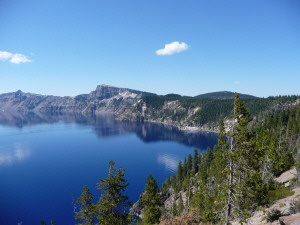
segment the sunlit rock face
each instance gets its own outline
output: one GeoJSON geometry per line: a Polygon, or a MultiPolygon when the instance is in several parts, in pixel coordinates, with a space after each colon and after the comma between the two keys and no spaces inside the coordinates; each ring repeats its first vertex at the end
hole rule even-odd
{"type": "Polygon", "coordinates": [[[29,93],[25,93],[19,90],[20,91],[0,95],[0,109],[2,112],[6,111],[13,112],[11,111],[20,112],[30,112],[53,113],[72,113],[76,112],[85,113],[90,113],[107,112],[114,113],[120,111],[124,111],[124,108],[134,104],[142,96],[142,92],[123,88],[114,87],[106,85],[98,85],[95,91],[88,94],[84,94],[73,97],[66,96],[66,97],[43,95],[29,93]]]}

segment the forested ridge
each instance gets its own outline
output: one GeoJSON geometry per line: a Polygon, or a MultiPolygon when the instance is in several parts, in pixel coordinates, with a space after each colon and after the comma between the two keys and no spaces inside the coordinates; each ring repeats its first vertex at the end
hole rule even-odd
{"type": "MultiPolygon", "coordinates": [[[[209,123],[219,123],[220,120],[230,117],[233,106],[233,99],[202,98],[192,97],[188,97],[172,94],[162,96],[158,95],[143,95],[141,104],[145,103],[148,109],[148,119],[152,119],[156,120],[159,119],[163,121],[168,118],[174,123],[183,123],[193,126],[200,126],[209,123]],[[176,104],[176,108],[172,109],[168,108],[168,103],[172,103],[176,104]]],[[[263,98],[244,98],[243,101],[248,110],[251,112],[251,116],[256,116],[265,111],[277,107],[294,102],[300,97],[296,95],[290,96],[282,96],[263,98]]],[[[141,106],[137,105],[137,109],[141,111],[141,106]]]]}
{"type": "MultiPolygon", "coordinates": [[[[108,177],[101,180],[97,186],[102,194],[95,204],[89,189],[85,186],[82,194],[75,204],[75,214],[76,224],[177,224],[175,218],[182,217],[187,220],[187,224],[192,223],[231,224],[234,220],[244,224],[256,209],[266,207],[278,198],[292,194],[292,190],[275,181],[274,178],[295,165],[297,172],[295,186],[299,182],[300,168],[300,104],[286,105],[279,103],[282,107],[278,107],[267,111],[255,117],[251,116],[244,102],[243,103],[236,93],[232,106],[230,115],[232,119],[230,129],[226,131],[223,120],[220,123],[218,143],[213,149],[208,148],[205,153],[199,153],[195,149],[193,156],[189,154],[183,162],[179,161],[177,173],[167,179],[159,189],[157,182],[151,174],[148,176],[144,190],[139,201],[140,213],[140,218],[128,212],[128,208],[131,204],[124,192],[129,183],[124,179],[125,169],[115,169],[114,162],[109,161],[108,177]],[[171,206],[165,205],[168,200],[171,206]]],[[[277,216],[276,212],[269,215],[268,220],[272,221],[277,216]]],[[[281,96],[272,100],[287,102],[281,96]]],[[[285,97],[290,101],[294,97],[285,97]]]]}

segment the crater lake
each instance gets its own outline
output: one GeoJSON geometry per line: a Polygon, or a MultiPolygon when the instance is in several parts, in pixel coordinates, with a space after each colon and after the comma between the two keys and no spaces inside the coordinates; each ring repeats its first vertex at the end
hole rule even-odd
{"type": "Polygon", "coordinates": [[[1,181],[0,192],[0,225],[16,225],[20,223],[27,225],[39,224],[43,218],[48,224],[53,219],[57,225],[63,224],[68,225],[74,224],[74,210],[73,203],[80,195],[85,184],[89,187],[94,197],[94,201],[98,200],[101,192],[95,188],[100,178],[107,178],[108,161],[111,159],[116,162],[116,168],[122,166],[125,170],[126,178],[129,184],[126,190],[129,200],[133,202],[137,201],[144,188],[147,176],[151,173],[160,185],[170,176],[176,172],[178,162],[186,157],[196,149],[200,152],[206,151],[207,147],[213,148],[217,141],[217,135],[209,132],[188,132],[182,131],[175,127],[156,123],[142,122],[116,121],[112,115],[89,116],[80,115],[64,115],[10,114],[0,113],[0,177],[1,181]]]}

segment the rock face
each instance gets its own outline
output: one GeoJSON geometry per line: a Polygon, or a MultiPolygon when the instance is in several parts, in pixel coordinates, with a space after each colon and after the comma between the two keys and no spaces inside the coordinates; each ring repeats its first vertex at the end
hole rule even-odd
{"type": "Polygon", "coordinates": [[[89,94],[85,94],[72,97],[63,97],[42,95],[27,93],[20,91],[0,95],[0,110],[3,111],[29,112],[30,111],[38,113],[73,113],[77,112],[84,113],[88,113],[107,112],[114,113],[119,110],[122,110],[126,106],[134,104],[142,96],[142,92],[121,88],[114,87],[106,85],[99,85],[96,89],[89,94]]]}
{"type": "Polygon", "coordinates": [[[47,114],[61,114],[80,113],[92,115],[102,113],[109,113],[114,114],[116,118],[120,120],[141,121],[147,121],[163,123],[169,125],[174,125],[178,127],[182,130],[198,130],[218,132],[218,123],[204,124],[200,126],[191,123],[191,117],[201,108],[187,109],[182,108],[178,101],[166,101],[160,110],[147,107],[146,103],[142,99],[142,95],[155,95],[153,94],[125,88],[121,88],[105,85],[98,85],[96,89],[88,94],[84,94],[73,97],[68,96],[64,97],[26,93],[19,91],[0,95],[0,112],[11,112],[24,113],[33,112],[38,114],[42,113],[47,114]],[[171,119],[165,112],[170,112],[181,113],[185,115],[181,120],[177,121],[171,119]]]}
{"type": "Polygon", "coordinates": [[[275,182],[276,180],[277,182],[285,184],[285,186],[289,186],[289,181],[294,178],[296,178],[296,176],[297,172],[295,167],[293,167],[293,168],[283,173],[277,178],[275,178],[275,182]]]}
{"type": "Polygon", "coordinates": [[[300,225],[300,213],[299,213],[297,214],[296,214],[288,216],[284,216],[279,218],[279,221],[281,225],[300,225]]]}
{"type": "Polygon", "coordinates": [[[133,216],[137,216],[138,217],[143,218],[143,216],[142,212],[143,208],[141,199],[141,195],[139,199],[136,203],[132,204],[134,205],[130,208],[129,215],[133,216]]]}

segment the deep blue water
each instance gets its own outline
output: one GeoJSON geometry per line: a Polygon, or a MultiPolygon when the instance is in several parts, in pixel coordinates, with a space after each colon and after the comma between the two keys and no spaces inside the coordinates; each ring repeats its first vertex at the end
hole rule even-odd
{"type": "Polygon", "coordinates": [[[111,116],[89,117],[78,115],[69,116],[13,115],[0,115],[0,225],[16,225],[21,222],[25,225],[31,225],[40,224],[41,219],[45,219],[48,225],[52,219],[59,225],[74,224],[74,219],[72,199],[80,196],[83,186],[88,184],[96,200],[100,193],[95,187],[100,178],[105,178],[107,174],[108,161],[111,159],[116,162],[117,167],[122,166],[126,171],[126,178],[129,183],[126,193],[133,202],[137,200],[144,187],[148,174],[151,173],[160,185],[166,178],[174,173],[177,167],[178,161],[183,159],[196,148],[200,151],[205,151],[208,146],[212,147],[217,141],[217,135],[210,133],[193,133],[183,132],[174,127],[151,123],[125,122],[116,121],[111,116]]]}

